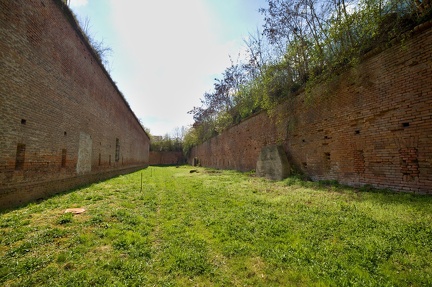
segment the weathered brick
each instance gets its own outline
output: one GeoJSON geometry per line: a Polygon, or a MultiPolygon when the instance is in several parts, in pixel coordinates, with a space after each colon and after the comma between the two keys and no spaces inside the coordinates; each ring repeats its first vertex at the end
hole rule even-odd
{"type": "Polygon", "coordinates": [[[86,41],[67,7],[59,0],[42,0],[38,1],[16,0],[0,0],[0,132],[1,136],[0,153],[0,208],[6,207],[42,197],[80,185],[144,167],[148,165],[149,139],[124,98],[86,41]],[[17,148],[19,144],[26,145],[21,164],[17,165],[17,148]],[[84,145],[88,146],[89,155],[84,156],[79,154],[84,145]],[[84,171],[79,173],[80,159],[86,159],[84,171]],[[88,143],[84,144],[79,139],[84,135],[88,137],[88,143]],[[119,143],[116,150],[117,138],[119,143]]]}
{"type": "Polygon", "coordinates": [[[281,142],[293,167],[315,180],[336,179],[342,183],[355,186],[367,184],[380,188],[389,188],[400,191],[432,193],[432,66],[430,61],[432,53],[432,28],[420,29],[401,46],[396,44],[380,53],[372,53],[357,67],[347,71],[337,79],[340,83],[327,87],[331,89],[331,94],[320,93],[326,88],[319,86],[312,91],[313,99],[305,102],[305,93],[297,95],[293,101],[281,104],[276,110],[277,122],[264,112],[253,116],[192,150],[190,159],[197,157],[204,166],[219,168],[236,169],[245,171],[255,169],[259,152],[263,146],[281,142]],[[322,160],[324,153],[330,153],[330,159],[326,161],[322,160]]]}

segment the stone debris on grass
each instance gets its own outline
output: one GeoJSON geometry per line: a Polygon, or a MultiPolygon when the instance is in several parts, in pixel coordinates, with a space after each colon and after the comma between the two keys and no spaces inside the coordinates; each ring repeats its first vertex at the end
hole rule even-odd
{"type": "Polygon", "coordinates": [[[70,209],[66,209],[64,213],[67,213],[80,214],[86,211],[85,210],[84,208],[68,208],[70,209]]]}

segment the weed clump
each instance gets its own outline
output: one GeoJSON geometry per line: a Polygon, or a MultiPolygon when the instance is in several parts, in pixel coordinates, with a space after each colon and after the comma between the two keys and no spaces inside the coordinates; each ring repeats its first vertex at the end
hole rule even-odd
{"type": "Polygon", "coordinates": [[[73,221],[73,214],[71,213],[65,213],[63,214],[58,218],[56,223],[60,225],[69,224],[67,223],[72,223],[73,221]]]}

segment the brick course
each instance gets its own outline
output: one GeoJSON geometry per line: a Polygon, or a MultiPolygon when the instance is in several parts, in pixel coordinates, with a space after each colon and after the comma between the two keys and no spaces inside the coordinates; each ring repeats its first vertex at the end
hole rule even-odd
{"type": "Polygon", "coordinates": [[[432,193],[432,30],[429,23],[421,29],[416,29],[412,36],[401,44],[396,44],[389,48],[378,53],[367,55],[359,65],[306,92],[302,92],[278,106],[272,115],[263,112],[253,116],[192,150],[189,160],[197,157],[203,166],[246,171],[255,169],[259,153],[262,147],[272,144],[282,144],[293,167],[315,180],[337,180],[341,183],[356,186],[368,184],[378,188],[388,188],[398,191],[432,193]]]}
{"type": "Polygon", "coordinates": [[[80,31],[68,8],[59,0],[42,0],[38,1],[16,0],[0,0],[0,201],[0,208],[18,204],[93,181],[147,166],[149,158],[149,139],[133,112],[80,31]]]}
{"type": "Polygon", "coordinates": [[[185,161],[184,157],[183,152],[169,151],[160,151],[162,152],[156,151],[150,151],[149,158],[149,165],[170,165],[183,164],[185,161]]]}

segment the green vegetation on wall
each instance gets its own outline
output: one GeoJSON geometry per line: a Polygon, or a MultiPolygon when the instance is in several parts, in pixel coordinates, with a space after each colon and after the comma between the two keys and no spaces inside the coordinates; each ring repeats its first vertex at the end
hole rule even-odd
{"type": "Polygon", "coordinates": [[[321,81],[333,76],[343,70],[356,65],[364,54],[378,47],[384,48],[417,25],[431,18],[431,4],[429,0],[392,0],[388,1],[380,0],[315,1],[305,0],[268,0],[268,7],[260,9],[265,18],[262,33],[251,34],[246,42],[248,53],[244,59],[231,60],[231,66],[225,69],[220,80],[216,79],[213,91],[205,93],[201,101],[201,106],[195,107],[190,111],[195,121],[185,138],[185,150],[203,142],[220,133],[229,127],[260,111],[271,111],[282,101],[295,95],[303,88],[309,89],[321,81]]]}

